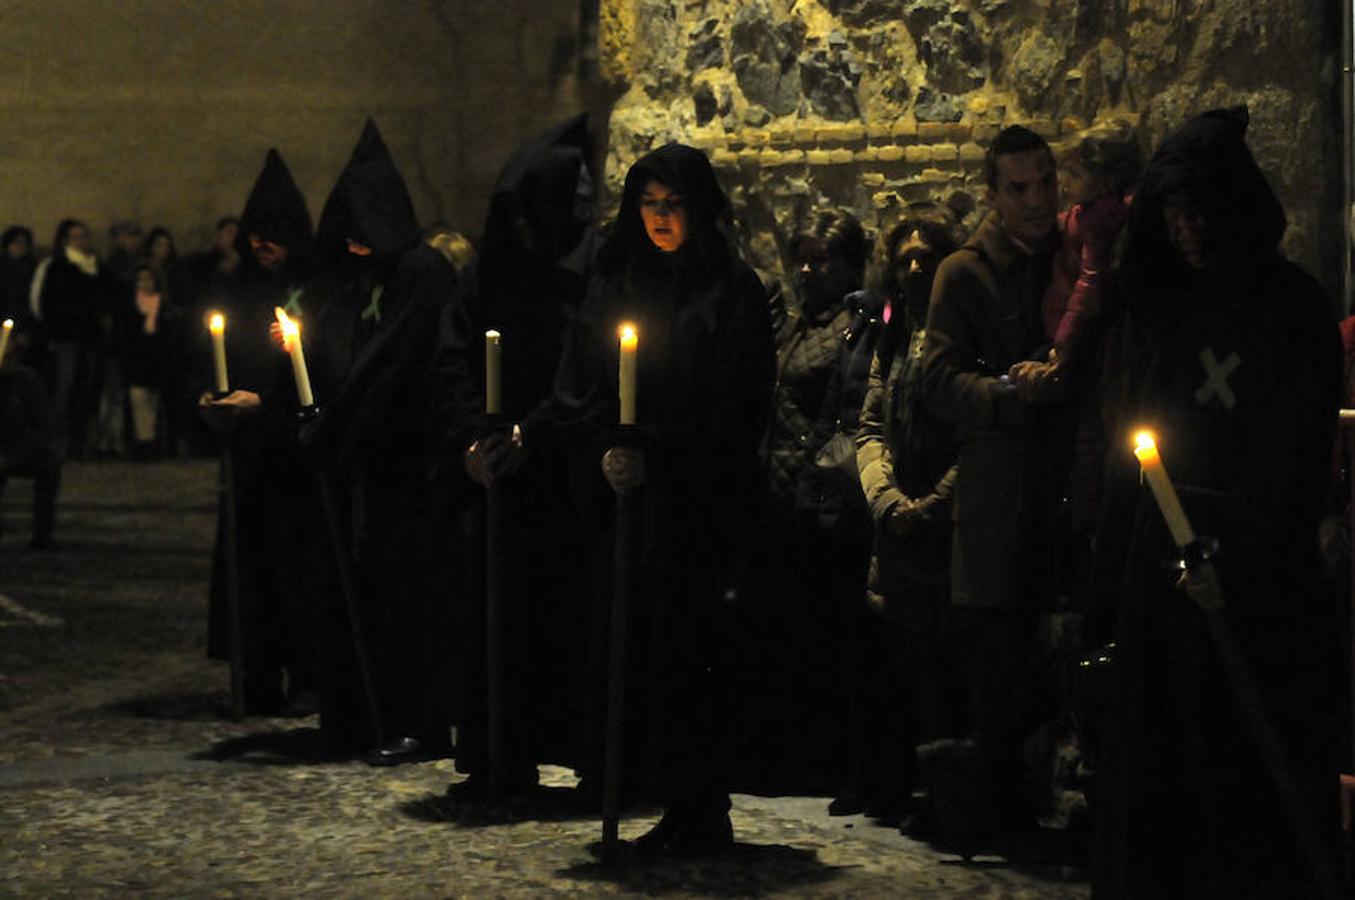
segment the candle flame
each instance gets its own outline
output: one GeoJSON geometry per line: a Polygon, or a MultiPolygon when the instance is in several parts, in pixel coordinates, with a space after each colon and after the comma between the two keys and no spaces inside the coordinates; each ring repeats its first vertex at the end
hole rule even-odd
{"type": "Polygon", "coordinates": [[[485,337],[493,341],[497,341],[501,338],[501,334],[496,330],[486,330],[485,337]]]}
{"type": "Polygon", "coordinates": [[[1141,430],[1134,435],[1134,442],[1137,450],[1146,451],[1151,451],[1156,449],[1155,435],[1149,430],[1141,430]]]}
{"type": "Polygon", "coordinates": [[[618,336],[623,346],[634,348],[638,342],[638,335],[637,330],[634,324],[629,322],[623,322],[618,329],[618,336]]]}
{"type": "Polygon", "coordinates": [[[284,341],[284,348],[290,353],[294,340],[300,337],[300,326],[298,321],[290,317],[282,307],[275,307],[275,317],[283,329],[284,341]]]}
{"type": "Polygon", "coordinates": [[[14,325],[13,319],[5,319],[0,325],[2,327],[7,331],[12,329],[14,325]]]}
{"type": "Polygon", "coordinates": [[[224,316],[218,312],[211,313],[209,324],[209,329],[212,334],[216,335],[224,333],[225,323],[224,316]]]}

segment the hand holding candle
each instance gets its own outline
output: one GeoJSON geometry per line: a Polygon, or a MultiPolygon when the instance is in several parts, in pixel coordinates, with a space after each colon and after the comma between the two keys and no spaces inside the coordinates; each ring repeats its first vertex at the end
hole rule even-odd
{"type": "Polygon", "coordinates": [[[0,364],[3,364],[7,349],[13,329],[14,323],[12,319],[6,319],[0,325],[0,364]]]}
{"type": "Polygon", "coordinates": [[[623,425],[636,425],[636,393],[638,336],[635,326],[630,323],[623,323],[619,329],[620,352],[618,376],[620,413],[619,422],[623,425]]]}
{"type": "Polygon", "coordinates": [[[1179,547],[1184,548],[1196,542],[1196,535],[1186,516],[1173,485],[1163,465],[1152,433],[1146,430],[1136,433],[1134,452],[1175,542],[1179,547]]]}
{"type": "Polygon", "coordinates": [[[485,394],[486,414],[497,415],[502,413],[502,394],[501,363],[502,349],[500,332],[488,329],[485,333],[485,394]]]}
{"type": "Polygon", "coordinates": [[[291,357],[299,402],[302,407],[314,406],[314,398],[311,387],[302,345],[299,322],[293,319],[280,307],[275,307],[275,315],[283,330],[284,347],[291,357]]]}
{"type": "Polygon", "coordinates": [[[211,315],[209,322],[209,329],[212,339],[215,380],[215,389],[218,394],[225,395],[229,390],[229,386],[224,339],[225,320],[223,315],[218,312],[211,315]]]}

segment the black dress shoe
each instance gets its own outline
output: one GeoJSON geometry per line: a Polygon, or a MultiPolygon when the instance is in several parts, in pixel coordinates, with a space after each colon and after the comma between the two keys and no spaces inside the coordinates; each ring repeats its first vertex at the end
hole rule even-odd
{"type": "Polygon", "coordinates": [[[392,766],[443,758],[450,756],[450,747],[431,744],[410,736],[403,736],[395,739],[380,747],[368,752],[364,758],[370,766],[392,766]]]}
{"type": "Polygon", "coordinates": [[[855,791],[847,790],[831,801],[828,807],[828,814],[835,817],[853,815],[863,812],[866,807],[865,801],[861,795],[855,791]]]}

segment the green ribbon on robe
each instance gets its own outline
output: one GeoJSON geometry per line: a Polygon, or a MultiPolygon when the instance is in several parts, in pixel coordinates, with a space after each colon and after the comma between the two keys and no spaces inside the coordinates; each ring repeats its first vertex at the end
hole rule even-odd
{"type": "Polygon", "coordinates": [[[379,324],[381,315],[380,302],[384,289],[383,285],[378,284],[372,290],[370,303],[361,314],[362,321],[371,320],[379,324]]]}
{"type": "Polygon", "coordinates": [[[304,289],[298,288],[290,291],[287,296],[287,300],[283,307],[284,311],[290,316],[301,318],[302,314],[301,299],[303,295],[304,289]]]}

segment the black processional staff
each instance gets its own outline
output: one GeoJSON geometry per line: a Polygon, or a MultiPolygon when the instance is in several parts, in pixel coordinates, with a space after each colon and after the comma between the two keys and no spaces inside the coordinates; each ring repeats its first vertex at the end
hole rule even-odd
{"type": "MultiPolygon", "coordinates": [[[[496,480],[489,480],[486,485],[485,564],[486,659],[487,715],[486,719],[490,798],[492,805],[501,802],[504,770],[504,711],[502,653],[502,615],[498,544],[501,531],[499,493],[496,480]]],[[[502,348],[500,332],[493,330],[485,332],[485,400],[487,433],[493,433],[503,429],[501,363],[502,348]]]]}
{"type": "MultiPolygon", "coordinates": [[[[225,419],[220,428],[221,439],[218,490],[221,505],[225,556],[225,583],[227,606],[230,676],[231,709],[233,718],[242,719],[245,713],[244,682],[245,678],[238,542],[238,520],[236,504],[236,480],[234,464],[234,417],[225,419]]],[[[212,399],[221,400],[229,394],[229,382],[225,349],[225,321],[223,313],[213,312],[209,320],[209,331],[212,339],[215,389],[212,399]]]]}
{"type": "MultiPolygon", "coordinates": [[[[616,491],[613,587],[611,606],[603,796],[602,861],[611,863],[617,860],[624,745],[625,700],[627,679],[628,615],[632,589],[634,493],[631,488],[616,491]]],[[[615,446],[629,447],[637,443],[636,422],[636,391],[638,335],[634,325],[625,322],[619,329],[620,349],[618,375],[618,387],[620,411],[615,446]]]]}
{"type": "MultiPolygon", "coordinates": [[[[375,746],[384,744],[379,708],[362,619],[362,612],[348,547],[328,473],[322,468],[317,468],[315,479],[348,620],[350,634],[366,704],[371,735],[375,746]]],[[[275,314],[283,333],[284,346],[291,359],[300,408],[299,417],[303,423],[318,420],[319,412],[311,387],[303,350],[299,323],[293,319],[280,307],[275,307],[275,314]]]]}
{"type": "Polygon", "coordinates": [[[1258,685],[1222,612],[1224,599],[1212,567],[1204,567],[1216,549],[1217,541],[1197,536],[1182,507],[1173,485],[1162,463],[1153,433],[1139,430],[1134,437],[1134,452],[1174,541],[1182,554],[1180,567],[1188,573],[1207,571],[1205,589],[1191,592],[1203,615],[1231,686],[1276,789],[1295,838],[1307,858],[1324,896],[1333,900],[1341,896],[1331,861],[1302,804],[1292,772],[1273,725],[1266,713],[1258,685]]]}

